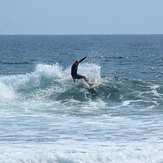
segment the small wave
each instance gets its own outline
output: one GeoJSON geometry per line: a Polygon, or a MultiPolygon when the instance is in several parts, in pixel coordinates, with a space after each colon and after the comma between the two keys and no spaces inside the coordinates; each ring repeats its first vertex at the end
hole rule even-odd
{"type": "Polygon", "coordinates": [[[11,65],[14,64],[18,65],[23,64],[23,65],[26,64],[30,64],[30,63],[25,61],[21,62],[5,62],[1,61],[0,63],[3,64],[11,65]]]}

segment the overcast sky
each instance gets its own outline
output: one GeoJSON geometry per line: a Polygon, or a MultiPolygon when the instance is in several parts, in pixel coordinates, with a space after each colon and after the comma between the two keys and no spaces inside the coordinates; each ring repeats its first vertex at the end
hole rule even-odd
{"type": "Polygon", "coordinates": [[[55,34],[59,35],[70,34],[163,34],[163,0],[0,0],[0,34],[55,34]]]}

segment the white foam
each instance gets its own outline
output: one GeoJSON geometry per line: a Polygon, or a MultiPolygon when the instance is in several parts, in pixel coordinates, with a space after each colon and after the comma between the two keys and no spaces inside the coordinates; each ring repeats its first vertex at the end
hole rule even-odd
{"type": "Polygon", "coordinates": [[[162,94],[160,94],[157,92],[157,88],[161,87],[158,85],[154,85],[150,87],[152,89],[152,93],[156,96],[158,97],[162,97],[162,94]]]}
{"type": "Polygon", "coordinates": [[[6,149],[2,148],[1,147],[0,159],[3,163],[14,162],[29,162],[38,163],[36,162],[45,163],[53,162],[56,163],[73,163],[75,162],[90,163],[94,162],[99,163],[103,162],[120,163],[148,163],[159,162],[159,163],[163,161],[162,154],[163,156],[163,151],[159,148],[156,146],[135,146],[133,147],[129,146],[126,148],[122,146],[123,147],[118,147],[114,145],[114,142],[109,144],[106,141],[106,146],[102,148],[96,144],[98,146],[90,147],[88,148],[86,144],[85,147],[81,148],[70,149],[71,145],[70,144],[69,150],[65,148],[65,150],[59,146],[54,145],[56,144],[49,145],[43,144],[45,145],[38,145],[36,144],[32,146],[33,145],[15,146],[10,146],[10,148],[6,147],[6,149]],[[107,143],[109,146],[108,148],[107,143]]]}
{"type": "Polygon", "coordinates": [[[14,99],[15,95],[15,93],[11,85],[9,84],[10,85],[5,85],[5,84],[0,82],[0,101],[8,101],[14,99]]]}
{"type": "Polygon", "coordinates": [[[59,63],[57,63],[53,65],[40,64],[36,65],[36,66],[34,74],[42,76],[48,78],[54,78],[58,77],[61,78],[63,76],[62,67],[57,64],[59,63]]]}

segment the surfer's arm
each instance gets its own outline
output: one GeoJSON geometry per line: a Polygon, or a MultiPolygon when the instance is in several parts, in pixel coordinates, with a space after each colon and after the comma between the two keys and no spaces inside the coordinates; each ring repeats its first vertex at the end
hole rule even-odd
{"type": "Polygon", "coordinates": [[[87,56],[87,55],[83,58],[78,62],[82,62],[87,56]]]}

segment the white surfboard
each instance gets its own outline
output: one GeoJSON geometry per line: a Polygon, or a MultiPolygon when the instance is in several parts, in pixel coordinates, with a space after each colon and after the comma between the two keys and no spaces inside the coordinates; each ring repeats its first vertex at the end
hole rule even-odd
{"type": "MultiPolygon", "coordinates": [[[[98,87],[101,83],[102,82],[93,82],[93,85],[90,87],[88,84],[83,86],[87,87],[85,88],[92,89],[98,87]]],[[[92,84],[91,82],[90,84],[92,84]]]]}

